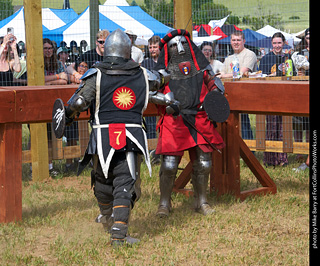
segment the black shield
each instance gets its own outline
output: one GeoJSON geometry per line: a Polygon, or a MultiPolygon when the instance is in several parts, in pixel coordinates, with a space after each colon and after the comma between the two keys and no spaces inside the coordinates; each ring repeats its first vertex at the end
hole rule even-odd
{"type": "Polygon", "coordinates": [[[224,95],[219,92],[215,91],[210,91],[206,96],[204,100],[203,106],[210,120],[217,122],[222,122],[226,121],[229,116],[230,112],[230,109],[229,104],[227,100],[224,95]]]}
{"type": "Polygon", "coordinates": [[[59,98],[55,101],[53,108],[52,115],[52,128],[55,134],[56,138],[62,138],[64,134],[66,124],[65,117],[65,109],[63,101],[59,98]]]}

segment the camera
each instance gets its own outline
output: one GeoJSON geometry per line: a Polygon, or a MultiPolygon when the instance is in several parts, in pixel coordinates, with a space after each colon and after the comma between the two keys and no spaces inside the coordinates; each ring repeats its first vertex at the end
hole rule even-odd
{"type": "MultiPolygon", "coordinates": [[[[14,35],[14,28],[13,27],[9,27],[8,29],[7,27],[7,34],[11,34],[10,33],[14,35]]],[[[15,39],[11,37],[9,40],[12,41],[15,39]]]]}

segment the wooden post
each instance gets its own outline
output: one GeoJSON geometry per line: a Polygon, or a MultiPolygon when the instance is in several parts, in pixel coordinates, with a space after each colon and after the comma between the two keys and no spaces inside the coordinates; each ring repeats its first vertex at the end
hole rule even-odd
{"type": "Polygon", "coordinates": [[[192,9],[191,0],[174,0],[174,28],[177,29],[186,29],[190,34],[192,37],[192,9]]]}
{"type": "Polygon", "coordinates": [[[18,123],[8,123],[6,124],[0,124],[0,195],[0,223],[7,223],[22,220],[22,152],[21,154],[22,146],[22,126],[18,123]]]}
{"type": "MultiPolygon", "coordinates": [[[[25,29],[26,31],[26,45],[28,57],[27,58],[28,80],[28,86],[45,85],[44,72],[44,62],[42,45],[43,41],[42,31],[41,0],[24,0],[25,29]]],[[[49,177],[48,159],[47,132],[46,124],[30,124],[31,138],[32,169],[33,181],[42,180],[49,177]]]]}

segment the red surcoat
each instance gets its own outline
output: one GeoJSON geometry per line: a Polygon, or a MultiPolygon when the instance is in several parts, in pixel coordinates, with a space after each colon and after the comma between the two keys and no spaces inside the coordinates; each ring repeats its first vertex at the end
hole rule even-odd
{"type": "MultiPolygon", "coordinates": [[[[159,137],[156,152],[157,154],[172,155],[176,155],[181,156],[185,150],[188,150],[198,145],[204,152],[213,152],[212,148],[202,136],[188,125],[183,119],[181,115],[175,117],[166,113],[165,111],[165,107],[159,106],[161,117],[156,128],[159,130],[159,137]]],[[[207,115],[204,111],[198,111],[194,120],[196,128],[218,149],[222,149],[225,145],[222,138],[215,128],[212,122],[208,120],[207,115]]],[[[202,87],[200,88],[200,95],[198,103],[196,107],[199,108],[202,104],[207,93],[216,88],[215,84],[206,71],[203,71],[203,78],[202,87]]],[[[165,94],[171,91],[168,83],[164,88],[163,93],[165,94]]]]}

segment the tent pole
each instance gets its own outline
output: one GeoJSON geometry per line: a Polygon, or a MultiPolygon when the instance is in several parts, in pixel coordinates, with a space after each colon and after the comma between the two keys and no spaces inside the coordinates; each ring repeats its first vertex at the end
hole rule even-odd
{"type": "Polygon", "coordinates": [[[96,46],[96,35],[99,30],[99,0],[90,0],[89,6],[90,5],[89,9],[90,15],[90,49],[94,49],[96,46]]]}

